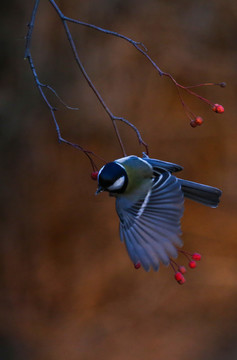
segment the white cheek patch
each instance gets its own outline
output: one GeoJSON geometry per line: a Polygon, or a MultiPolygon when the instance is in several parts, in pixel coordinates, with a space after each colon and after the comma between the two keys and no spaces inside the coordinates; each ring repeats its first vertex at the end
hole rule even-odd
{"type": "Polygon", "coordinates": [[[121,177],[114,182],[114,184],[113,184],[107,188],[110,192],[111,191],[117,190],[122,188],[125,182],[125,176],[123,176],[121,177]]]}

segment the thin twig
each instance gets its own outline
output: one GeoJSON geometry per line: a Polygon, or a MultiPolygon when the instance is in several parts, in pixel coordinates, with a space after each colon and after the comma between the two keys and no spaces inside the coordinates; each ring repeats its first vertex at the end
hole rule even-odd
{"type": "Polygon", "coordinates": [[[80,59],[74,42],[71,33],[67,24],[67,19],[63,14],[54,1],[50,0],[50,4],[51,3],[58,14],[63,24],[67,37],[73,53],[74,57],[79,68],[87,82],[90,87],[95,94],[102,106],[111,119],[112,121],[115,132],[121,148],[123,155],[126,156],[126,154],[124,146],[116,123],[114,119],[114,115],[106,104],[104,100],[95,86],[90,78],[83,65],[80,59]]]}
{"type": "Polygon", "coordinates": [[[62,20],[68,40],[70,44],[72,50],[76,61],[82,73],[88,84],[91,88],[97,97],[104,109],[112,120],[112,121],[116,135],[120,145],[123,155],[126,156],[126,154],[124,146],[120,136],[119,131],[116,124],[114,120],[113,121],[114,116],[108,107],[100,94],[94,85],[86,71],[79,57],[73,40],[69,29],[67,24],[65,20],[62,20]]]}
{"type": "MultiPolygon", "coordinates": [[[[148,51],[144,44],[141,42],[136,41],[126,36],[110,30],[99,27],[95,25],[91,24],[78,20],[67,17],[63,14],[56,4],[54,0],[49,0],[52,5],[58,13],[62,21],[72,22],[73,23],[88,27],[106,34],[114,36],[122,39],[128,42],[134,46],[139,52],[145,56],[159,74],[161,76],[165,76],[169,78],[173,83],[176,87],[178,91],[180,100],[187,116],[190,118],[189,114],[195,116],[189,109],[188,111],[188,107],[184,102],[179,89],[181,89],[194,96],[204,102],[210,105],[213,105],[213,103],[207,99],[190,90],[192,88],[201,86],[216,85],[220,85],[221,87],[225,87],[226,83],[207,83],[195,85],[188,86],[184,86],[176,81],[172,75],[166,72],[162,71],[155,61],[148,55],[148,51]]],[[[131,123],[128,120],[126,124],[134,128],[131,123]]],[[[139,143],[144,144],[144,142],[139,140],[139,143]]],[[[113,121],[112,117],[110,116],[112,120],[113,121]]]]}
{"type": "Polygon", "coordinates": [[[70,106],[66,104],[52,87],[46,84],[40,83],[40,86],[43,87],[44,87],[51,91],[58,99],[67,109],[72,110],[79,110],[79,108],[73,107],[70,106]]]}
{"type": "Polygon", "coordinates": [[[148,146],[144,141],[142,138],[140,133],[136,126],[135,126],[126,119],[122,117],[120,117],[114,116],[113,118],[114,120],[123,122],[132,128],[136,133],[139,143],[140,144],[144,146],[146,151],[147,156],[149,153],[148,146]]]}
{"type": "MultiPolygon", "coordinates": [[[[113,126],[119,143],[122,151],[123,155],[126,156],[125,148],[123,143],[117,126],[116,121],[119,120],[125,123],[129,126],[136,132],[138,139],[139,143],[143,145],[148,153],[148,146],[142,138],[140,133],[136,127],[126,119],[115,116],[109,108],[99,92],[93,83],[85,69],[79,57],[75,44],[68,26],[66,22],[72,22],[93,28],[103,32],[109,34],[119,37],[128,41],[138,48],[141,46],[144,50],[142,51],[147,51],[146,47],[140,42],[136,42],[120,34],[111,31],[96,27],[96,26],[82,22],[66,17],[62,12],[58,6],[53,0],[49,0],[49,1],[57,13],[61,20],[63,24],[66,34],[68,40],[70,45],[76,62],[78,66],[84,77],[106,112],[109,116],[112,121],[113,126]]],[[[40,83],[37,76],[34,66],[31,66],[32,72],[38,87],[43,98],[50,109],[56,128],[59,137],[59,128],[54,112],[52,113],[55,109],[51,105],[42,89],[43,86],[51,90],[59,99],[63,104],[69,108],[61,99],[53,88],[47,85],[40,83]]],[[[25,57],[31,62],[31,65],[33,65],[33,61],[30,52],[30,43],[34,26],[37,9],[39,4],[39,0],[36,0],[28,30],[27,36],[25,57]]]]}
{"type": "MultiPolygon", "coordinates": [[[[192,88],[203,86],[209,86],[218,85],[225,88],[226,84],[224,83],[206,83],[195,85],[188,86],[184,86],[176,81],[172,75],[166,72],[162,71],[155,61],[148,55],[148,51],[144,44],[141,42],[136,41],[128,37],[113,31],[96,26],[91,24],[74,19],[64,16],[61,12],[61,16],[65,19],[63,20],[74,23],[91,28],[109,35],[115,36],[120,38],[132,44],[139,52],[143,54],[158,72],[160,76],[165,76],[169,78],[177,88],[179,91],[179,88],[185,91],[201,100],[210,105],[213,105],[213,103],[207,99],[190,90],[192,88]]],[[[180,91],[179,93],[179,97],[182,104],[187,115],[185,107],[186,107],[183,100],[180,91]]],[[[48,0],[53,4],[55,4],[54,0],[48,0]]]]}
{"type": "Polygon", "coordinates": [[[35,2],[31,17],[30,23],[28,23],[28,31],[26,37],[25,52],[25,56],[24,54],[25,59],[29,57],[28,56],[30,52],[30,48],[33,29],[34,27],[35,19],[40,0],[35,0],[35,2]]]}
{"type": "MultiPolygon", "coordinates": [[[[225,87],[225,83],[220,83],[216,84],[212,83],[208,83],[191,86],[183,86],[176,81],[171,74],[163,71],[160,68],[152,59],[148,54],[148,51],[144,44],[114,31],[109,30],[78,20],[67,17],[64,15],[54,0],[48,0],[53,7],[60,18],[64,27],[68,41],[72,50],[74,58],[80,70],[88,84],[96,96],[98,100],[112,121],[116,136],[124,156],[126,156],[126,152],[116,122],[120,121],[131,127],[136,133],[139,143],[145,147],[147,155],[148,153],[148,146],[143,140],[139,131],[135,125],[123,117],[115,116],[109,108],[86,71],[81,61],[73,39],[67,23],[69,22],[88,27],[106,34],[120,38],[128,42],[136,48],[153,66],[160,76],[165,76],[169,78],[176,87],[181,103],[188,118],[195,116],[183,100],[180,90],[183,90],[212,106],[213,103],[189,89],[200,86],[209,85],[220,85],[221,87],[225,87]]],[[[58,95],[56,91],[51,86],[43,84],[39,81],[33,61],[30,48],[35,19],[40,0],[35,0],[30,22],[28,25],[28,31],[26,36],[25,57],[29,61],[30,67],[38,89],[41,95],[48,107],[51,113],[56,129],[59,141],[72,146],[85,153],[85,154],[89,159],[94,170],[96,166],[91,156],[95,156],[99,157],[92,152],[76,144],[70,142],[62,138],[59,126],[55,116],[55,108],[50,103],[43,89],[46,88],[53,92],[60,102],[69,109],[75,110],[76,108],[69,107],[58,95]]]]}
{"type": "Polygon", "coordinates": [[[83,152],[87,156],[91,163],[93,170],[97,170],[97,166],[95,165],[94,161],[91,156],[96,157],[103,161],[105,160],[97,156],[94,152],[85,149],[78,144],[72,143],[65,139],[61,136],[61,132],[55,115],[55,109],[50,103],[42,88],[45,87],[51,90],[61,101],[67,108],[69,108],[60,98],[54,89],[47,85],[42,84],[39,80],[34,64],[31,53],[29,48],[32,35],[32,31],[34,26],[35,17],[39,2],[39,0],[36,0],[32,15],[31,20],[28,26],[28,32],[26,38],[26,44],[25,57],[28,61],[37,87],[42,97],[49,109],[51,113],[56,129],[58,140],[60,143],[64,143],[69,145],[83,152]]]}

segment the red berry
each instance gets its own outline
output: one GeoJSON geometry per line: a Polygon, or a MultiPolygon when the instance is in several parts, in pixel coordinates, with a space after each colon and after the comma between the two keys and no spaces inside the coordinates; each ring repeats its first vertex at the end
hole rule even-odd
{"type": "Polygon", "coordinates": [[[134,264],[134,268],[137,269],[139,269],[141,267],[141,263],[140,262],[136,262],[138,263],[134,264]]]}
{"type": "Polygon", "coordinates": [[[214,106],[212,108],[213,111],[220,114],[224,112],[224,107],[222,105],[218,104],[214,104],[214,106]]]}
{"type": "Polygon", "coordinates": [[[193,261],[188,262],[190,263],[188,264],[191,269],[194,269],[196,266],[196,262],[192,260],[193,261]]]}
{"type": "Polygon", "coordinates": [[[195,118],[195,124],[198,126],[202,125],[203,121],[202,117],[198,116],[195,118]]]}
{"type": "Polygon", "coordinates": [[[202,260],[201,259],[201,255],[199,253],[196,253],[192,254],[192,259],[198,261],[202,260]]]}
{"type": "Polygon", "coordinates": [[[177,280],[178,282],[182,280],[184,278],[181,272],[176,272],[175,275],[176,282],[177,280]]]}
{"type": "Polygon", "coordinates": [[[219,113],[223,113],[224,111],[224,107],[221,105],[220,104],[217,108],[217,112],[219,113]]]}
{"type": "Polygon", "coordinates": [[[193,118],[190,122],[190,126],[194,128],[197,126],[196,122],[193,118]]]}
{"type": "Polygon", "coordinates": [[[183,277],[178,283],[181,285],[185,283],[186,281],[187,280],[183,277]]]}
{"type": "Polygon", "coordinates": [[[175,274],[175,278],[178,283],[180,284],[184,284],[185,280],[186,281],[184,277],[181,272],[176,272],[175,274]]]}
{"type": "Polygon", "coordinates": [[[91,173],[91,177],[93,180],[97,180],[98,175],[98,171],[95,171],[91,173]]]}
{"type": "Polygon", "coordinates": [[[179,266],[179,270],[181,274],[182,274],[186,273],[186,269],[185,266],[179,266]]]}

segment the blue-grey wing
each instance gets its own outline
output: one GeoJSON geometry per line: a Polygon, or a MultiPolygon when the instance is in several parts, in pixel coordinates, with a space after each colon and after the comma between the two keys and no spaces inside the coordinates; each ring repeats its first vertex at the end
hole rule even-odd
{"type": "Polygon", "coordinates": [[[154,179],[151,187],[147,194],[134,203],[125,197],[118,197],[116,200],[116,209],[120,219],[120,235],[122,242],[124,239],[129,256],[135,265],[139,261],[147,272],[151,266],[157,271],[161,262],[167,265],[170,263],[170,257],[177,257],[177,250],[176,246],[182,246],[182,242],[180,238],[181,232],[181,226],[180,221],[183,214],[183,207],[184,199],[180,184],[177,178],[173,176],[169,172],[165,172],[154,179]]]}
{"type": "Polygon", "coordinates": [[[143,154],[143,160],[147,161],[153,168],[154,173],[159,174],[165,171],[167,171],[172,172],[170,173],[177,172],[183,170],[183,167],[177,164],[164,161],[156,159],[149,158],[144,152],[143,154]]]}

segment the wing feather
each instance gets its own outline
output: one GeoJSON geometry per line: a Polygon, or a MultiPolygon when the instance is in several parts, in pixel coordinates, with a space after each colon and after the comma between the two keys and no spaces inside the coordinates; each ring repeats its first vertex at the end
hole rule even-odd
{"type": "Polygon", "coordinates": [[[139,231],[139,233],[140,237],[151,244],[153,251],[156,255],[156,257],[166,265],[170,264],[169,263],[169,257],[165,251],[165,250],[161,242],[162,241],[157,241],[157,233],[154,232],[153,229],[146,227],[139,223],[140,224],[136,224],[136,226],[139,231]]]}
{"type": "Polygon", "coordinates": [[[120,234],[121,240],[125,242],[128,253],[134,264],[139,261],[147,272],[151,266],[157,271],[161,261],[167,266],[170,262],[170,256],[177,257],[177,251],[176,246],[182,246],[182,242],[180,238],[181,232],[181,226],[180,221],[183,214],[183,195],[180,184],[177,179],[168,172],[164,172],[154,179],[150,190],[133,204],[131,197],[121,196],[116,199],[116,209],[120,219],[120,234]]]}
{"type": "Polygon", "coordinates": [[[135,242],[135,243],[139,243],[144,254],[142,255],[147,257],[149,261],[149,267],[148,271],[150,268],[151,265],[156,272],[159,268],[159,260],[155,253],[152,241],[148,241],[147,242],[146,237],[141,236],[141,232],[139,228],[136,226],[129,228],[129,231],[135,242]]]}
{"type": "MultiPolygon", "coordinates": [[[[126,245],[129,245],[132,250],[132,247],[135,251],[135,254],[136,262],[139,261],[146,271],[149,271],[151,265],[151,261],[148,254],[147,253],[145,248],[141,246],[140,242],[139,242],[131,235],[130,231],[126,231],[125,233],[124,231],[124,236],[126,245]]],[[[133,253],[132,256],[134,256],[133,253]]]]}
{"type": "Polygon", "coordinates": [[[154,170],[155,171],[159,173],[163,171],[174,172],[180,171],[184,168],[182,166],[172,163],[156,159],[149,158],[146,154],[143,154],[143,160],[147,161],[153,168],[154,170]]]}

